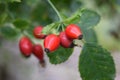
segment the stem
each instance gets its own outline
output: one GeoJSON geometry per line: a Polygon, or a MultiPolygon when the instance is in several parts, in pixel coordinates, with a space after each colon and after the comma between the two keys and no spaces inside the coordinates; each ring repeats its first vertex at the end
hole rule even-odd
{"type": "Polygon", "coordinates": [[[64,28],[62,24],[62,31],[64,31],[64,28]]]}
{"type": "Polygon", "coordinates": [[[62,31],[65,31],[65,26],[63,22],[62,25],[62,31]]]}
{"type": "Polygon", "coordinates": [[[59,18],[60,21],[62,21],[62,18],[59,12],[50,0],[48,0],[48,2],[54,10],[59,18]]]}
{"type": "Polygon", "coordinates": [[[34,45],[35,44],[34,39],[33,41],[32,37],[30,37],[30,36],[27,32],[23,30],[22,33],[23,35],[28,37],[28,39],[29,37],[31,41],[34,45]]]}
{"type": "Polygon", "coordinates": [[[59,31],[61,25],[60,23],[57,27],[57,31],[59,31]]]}

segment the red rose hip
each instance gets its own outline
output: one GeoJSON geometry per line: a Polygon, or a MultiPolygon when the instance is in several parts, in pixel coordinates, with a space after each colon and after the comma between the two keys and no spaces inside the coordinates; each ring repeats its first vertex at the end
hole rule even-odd
{"type": "Polygon", "coordinates": [[[59,36],[60,38],[60,42],[61,46],[64,46],[62,47],[67,48],[74,47],[73,40],[72,40],[67,37],[65,32],[63,32],[65,31],[61,32],[59,36]]]}
{"type": "Polygon", "coordinates": [[[34,44],[32,51],[35,56],[41,61],[45,60],[44,59],[44,54],[42,46],[40,44],[36,44],[35,46],[34,44]]]}
{"type": "Polygon", "coordinates": [[[44,42],[45,53],[46,52],[48,53],[54,51],[59,47],[60,43],[60,39],[57,35],[53,34],[48,35],[45,39],[44,42]]]}
{"type": "Polygon", "coordinates": [[[27,37],[25,36],[21,38],[19,42],[19,47],[22,54],[26,57],[30,56],[32,52],[32,43],[30,39],[27,37]]]}
{"type": "Polygon", "coordinates": [[[67,26],[65,30],[65,32],[68,38],[73,39],[82,39],[83,36],[81,31],[79,27],[80,26],[78,26],[74,24],[71,24],[67,26]]]}
{"type": "Polygon", "coordinates": [[[34,28],[33,33],[36,38],[40,39],[44,39],[45,37],[44,33],[43,35],[42,32],[43,27],[42,26],[38,26],[34,28]]]}

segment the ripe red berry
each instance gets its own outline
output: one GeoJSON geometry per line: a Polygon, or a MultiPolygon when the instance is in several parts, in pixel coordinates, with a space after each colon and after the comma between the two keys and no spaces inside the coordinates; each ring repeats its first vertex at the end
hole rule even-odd
{"type": "Polygon", "coordinates": [[[73,40],[72,40],[67,37],[65,32],[63,32],[65,31],[61,32],[59,36],[60,38],[60,42],[61,46],[64,46],[62,47],[67,48],[74,47],[73,40]]]}
{"type": "Polygon", "coordinates": [[[44,59],[44,54],[42,46],[40,44],[36,44],[35,46],[34,44],[32,51],[35,56],[41,61],[45,60],[44,59]]]}
{"type": "Polygon", "coordinates": [[[27,57],[30,56],[31,52],[32,54],[32,43],[30,39],[27,37],[25,36],[21,38],[19,42],[19,47],[22,54],[27,57]]]}
{"type": "Polygon", "coordinates": [[[69,24],[65,30],[65,32],[68,38],[73,39],[82,39],[83,36],[81,31],[79,27],[80,26],[78,26],[74,24],[70,24],[70,26],[69,24]]]}
{"type": "Polygon", "coordinates": [[[50,52],[54,51],[59,47],[60,43],[60,39],[57,35],[53,34],[51,34],[47,36],[44,41],[45,52],[49,53],[50,52]]]}
{"type": "Polygon", "coordinates": [[[43,35],[42,32],[43,27],[42,26],[38,26],[34,28],[33,33],[36,38],[40,39],[44,39],[45,37],[44,33],[43,35]]]}

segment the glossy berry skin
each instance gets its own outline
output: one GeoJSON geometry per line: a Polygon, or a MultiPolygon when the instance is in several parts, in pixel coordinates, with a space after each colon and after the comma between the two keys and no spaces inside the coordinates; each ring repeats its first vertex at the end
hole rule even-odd
{"type": "Polygon", "coordinates": [[[43,27],[42,26],[38,26],[34,28],[33,33],[36,38],[40,39],[44,39],[45,37],[44,33],[43,35],[42,32],[43,27]]]}
{"type": "Polygon", "coordinates": [[[68,38],[73,39],[82,39],[83,36],[81,31],[79,27],[80,26],[78,26],[74,24],[71,24],[67,26],[65,30],[65,32],[68,38]]]}
{"type": "Polygon", "coordinates": [[[67,48],[74,47],[73,40],[72,40],[67,37],[65,32],[63,32],[65,31],[61,32],[59,36],[60,38],[60,43],[62,47],[67,48]]]}
{"type": "Polygon", "coordinates": [[[19,42],[19,47],[22,54],[26,57],[30,56],[32,52],[32,43],[30,39],[27,37],[25,36],[21,38],[19,42]]]}
{"type": "Polygon", "coordinates": [[[48,35],[45,39],[44,42],[45,53],[46,52],[48,53],[54,51],[59,47],[60,43],[60,39],[57,35],[53,34],[48,35]]]}
{"type": "Polygon", "coordinates": [[[45,60],[42,58],[44,58],[44,54],[42,46],[40,44],[36,44],[35,46],[34,44],[32,51],[35,56],[41,61],[45,60]]]}

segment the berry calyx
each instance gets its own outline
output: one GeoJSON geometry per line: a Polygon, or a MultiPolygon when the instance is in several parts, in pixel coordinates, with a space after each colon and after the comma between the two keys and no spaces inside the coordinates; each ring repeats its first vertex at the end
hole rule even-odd
{"type": "Polygon", "coordinates": [[[48,53],[54,51],[59,47],[60,43],[60,39],[57,35],[53,34],[48,35],[45,39],[44,42],[44,44],[45,52],[48,53]]]}
{"type": "Polygon", "coordinates": [[[33,54],[40,60],[41,63],[44,59],[44,54],[42,46],[40,44],[35,44],[37,45],[34,45],[32,50],[33,54]]]}
{"type": "Polygon", "coordinates": [[[26,57],[30,56],[32,52],[32,43],[30,39],[27,37],[25,36],[21,38],[19,42],[19,47],[22,54],[26,57]]]}
{"type": "Polygon", "coordinates": [[[74,47],[74,45],[73,40],[69,39],[66,35],[65,31],[61,32],[59,36],[60,38],[60,43],[62,47],[66,48],[70,48],[74,47]]]}
{"type": "Polygon", "coordinates": [[[80,41],[83,37],[82,33],[79,26],[78,26],[74,24],[71,24],[67,26],[65,30],[65,32],[68,38],[73,39],[80,39],[80,41]]]}
{"type": "Polygon", "coordinates": [[[33,33],[36,38],[41,39],[43,39],[47,36],[43,34],[42,35],[42,31],[43,27],[42,26],[38,26],[34,28],[33,33]]]}

